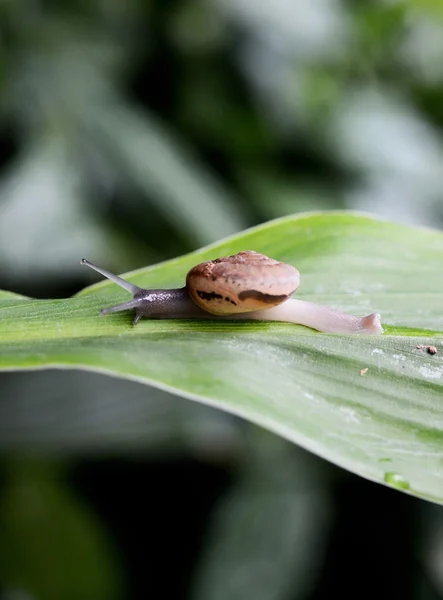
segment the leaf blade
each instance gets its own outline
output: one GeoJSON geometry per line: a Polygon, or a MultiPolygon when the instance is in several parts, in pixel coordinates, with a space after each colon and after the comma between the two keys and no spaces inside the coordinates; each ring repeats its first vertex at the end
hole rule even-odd
{"type": "Polygon", "coordinates": [[[80,368],[132,379],[229,412],[260,425],[334,463],[367,478],[437,502],[443,502],[443,478],[441,471],[443,451],[443,362],[440,354],[432,356],[419,346],[431,342],[439,347],[443,341],[443,315],[438,304],[443,290],[440,272],[443,261],[443,236],[439,232],[397,225],[362,215],[337,213],[305,215],[280,219],[178,259],[129,274],[131,281],[143,286],[181,286],[187,269],[200,260],[251,248],[296,265],[303,275],[299,296],[357,314],[381,311],[386,330],[384,336],[343,336],[319,334],[298,326],[280,323],[176,320],[147,320],[132,328],[130,314],[120,314],[104,319],[98,317],[98,309],[128,297],[108,282],[89,287],[73,299],[50,301],[8,300],[8,306],[0,309],[0,369],[61,368],[80,368]]]}

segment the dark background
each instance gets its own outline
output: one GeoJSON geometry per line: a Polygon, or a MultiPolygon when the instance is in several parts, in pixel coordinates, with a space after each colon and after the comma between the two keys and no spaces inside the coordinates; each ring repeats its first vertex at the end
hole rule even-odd
{"type": "MultiPolygon", "coordinates": [[[[77,264],[82,255],[118,273],[170,258],[269,219],[306,210],[352,209],[369,211],[399,222],[443,227],[443,6],[439,0],[401,2],[212,0],[87,0],[59,1],[3,0],[0,4],[0,287],[36,297],[67,297],[96,279],[77,264]]],[[[441,508],[350,475],[272,435],[225,414],[140,385],[86,373],[4,373],[0,379],[0,598],[6,600],[185,598],[191,600],[312,600],[362,597],[436,599],[443,597],[443,513],[441,508]]]]}

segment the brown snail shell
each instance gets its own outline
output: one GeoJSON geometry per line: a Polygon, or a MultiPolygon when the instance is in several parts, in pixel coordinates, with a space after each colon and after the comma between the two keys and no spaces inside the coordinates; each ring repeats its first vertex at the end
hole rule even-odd
{"type": "Polygon", "coordinates": [[[189,271],[186,278],[186,287],[189,294],[195,303],[209,313],[217,315],[225,315],[235,313],[244,313],[273,307],[287,300],[298,287],[300,280],[300,274],[296,268],[288,264],[280,262],[254,251],[242,251],[237,254],[198,264],[189,271]]]}

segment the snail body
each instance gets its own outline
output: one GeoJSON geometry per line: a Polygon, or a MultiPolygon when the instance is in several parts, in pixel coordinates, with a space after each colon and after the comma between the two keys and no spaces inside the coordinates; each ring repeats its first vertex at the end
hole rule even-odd
{"type": "Polygon", "coordinates": [[[290,298],[300,284],[300,272],[291,265],[273,259],[254,251],[243,251],[236,254],[201,263],[192,268],[187,274],[185,287],[174,289],[143,289],[84,259],[80,263],[93,269],[131,293],[133,300],[100,310],[102,315],[135,308],[134,325],[143,317],[156,318],[183,318],[250,319],[293,322],[327,333],[355,333],[378,334],[383,332],[380,322],[380,315],[374,313],[365,317],[358,317],[310,302],[290,298]]]}

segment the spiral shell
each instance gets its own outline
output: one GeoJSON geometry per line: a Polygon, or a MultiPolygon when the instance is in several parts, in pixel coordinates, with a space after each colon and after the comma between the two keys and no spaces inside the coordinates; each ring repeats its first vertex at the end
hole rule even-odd
{"type": "Polygon", "coordinates": [[[277,261],[254,251],[243,251],[237,254],[198,264],[189,271],[186,278],[186,286],[189,294],[196,304],[208,312],[217,315],[226,315],[236,313],[245,313],[273,307],[287,300],[298,287],[300,280],[300,274],[296,268],[288,264],[277,261]]]}

